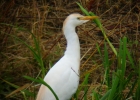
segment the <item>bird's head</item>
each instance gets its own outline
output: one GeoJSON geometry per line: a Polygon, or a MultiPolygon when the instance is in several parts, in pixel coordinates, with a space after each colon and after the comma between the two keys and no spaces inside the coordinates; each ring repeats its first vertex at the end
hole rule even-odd
{"type": "Polygon", "coordinates": [[[66,24],[72,26],[76,27],[77,26],[82,25],[84,23],[89,22],[87,21],[92,20],[98,17],[96,16],[84,16],[80,14],[76,13],[72,14],[70,14],[65,20],[63,24],[64,27],[66,24]]]}

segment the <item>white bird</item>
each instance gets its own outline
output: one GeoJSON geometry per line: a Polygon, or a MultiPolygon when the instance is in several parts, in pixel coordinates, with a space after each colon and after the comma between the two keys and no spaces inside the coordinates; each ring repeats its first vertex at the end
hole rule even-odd
{"type": "MultiPolygon", "coordinates": [[[[76,91],[78,87],[79,83],[79,76],[80,58],[80,48],[79,39],[77,34],[75,31],[76,26],[78,26],[90,20],[97,18],[97,16],[84,16],[77,13],[76,13],[68,16],[65,20],[63,24],[63,32],[65,37],[67,41],[67,45],[66,50],[63,57],[51,68],[45,77],[44,80],[47,84],[51,86],[51,87],[54,91],[60,100],[69,100],[76,91]]],[[[52,93],[46,86],[42,85],[41,86],[37,96],[37,100],[56,100],[54,95],[52,93]]]]}

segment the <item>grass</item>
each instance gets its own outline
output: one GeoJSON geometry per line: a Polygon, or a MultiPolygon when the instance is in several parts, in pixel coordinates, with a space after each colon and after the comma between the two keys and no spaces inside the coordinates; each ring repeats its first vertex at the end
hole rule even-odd
{"type": "MultiPolygon", "coordinates": [[[[84,92],[83,97],[84,95],[83,99],[79,99],[81,100],[130,100],[128,99],[134,100],[138,100],[140,97],[138,94],[140,90],[139,87],[140,83],[139,85],[140,78],[139,74],[140,66],[134,65],[134,62],[132,56],[131,56],[129,51],[127,47],[128,46],[127,42],[127,38],[125,37],[124,36],[120,42],[120,45],[118,53],[118,56],[116,56],[117,66],[117,67],[112,73],[111,67],[111,63],[109,59],[107,46],[105,42],[104,51],[105,49],[104,54],[103,65],[105,70],[104,73],[104,77],[102,81],[103,81],[98,90],[94,89],[93,89],[91,94],[89,97],[89,94],[86,94],[89,86],[85,86],[88,85],[88,80],[89,74],[87,74],[83,82],[78,89],[77,93],[76,93],[78,97],[78,95],[81,90],[81,88],[85,88],[83,90],[84,92]],[[125,69],[130,69],[132,70],[130,73],[125,69]],[[103,91],[104,86],[106,86],[106,87],[105,91],[103,91]],[[129,68],[128,66],[129,64],[129,68]],[[89,99],[90,98],[92,99],[89,99]]],[[[79,100],[78,99],[74,99],[77,100],[79,100]]]]}
{"type": "MultiPolygon", "coordinates": [[[[42,55],[41,54],[39,40],[34,36],[35,35],[30,32],[29,33],[31,34],[34,41],[35,47],[33,47],[28,44],[22,40],[15,36],[13,35],[9,35],[11,36],[22,43],[33,53],[34,57],[34,59],[38,62],[38,66],[39,66],[42,72],[42,73],[41,77],[45,77],[45,72],[46,74],[44,64],[42,59],[42,55]]],[[[34,82],[37,82],[46,86],[51,90],[54,95],[56,99],[57,100],[59,100],[56,94],[50,86],[44,81],[42,80],[44,79],[36,77],[36,79],[28,76],[25,76],[23,77],[34,82]]],[[[23,95],[25,100],[27,100],[26,95],[30,92],[24,92],[24,90],[23,89],[25,88],[20,89],[19,88],[18,86],[13,85],[13,84],[6,81],[4,82],[8,83],[15,88],[18,88],[16,89],[18,90],[14,91],[7,96],[6,97],[6,98],[10,96],[11,96],[11,95],[16,93],[16,91],[21,91],[21,92],[23,95]]],[[[20,27],[11,26],[14,27],[18,30],[16,31],[26,31],[27,33],[27,30],[20,27]]]]}
{"type": "MultiPolygon", "coordinates": [[[[81,62],[81,78],[79,87],[75,95],[73,95],[72,100],[135,100],[139,100],[140,86],[140,72],[139,49],[139,28],[139,13],[137,12],[138,6],[137,2],[128,0],[127,2],[120,0],[116,1],[104,0],[106,1],[92,2],[88,2],[83,7],[80,5],[81,8],[86,15],[95,15],[91,12],[95,12],[100,17],[93,23],[88,24],[78,27],[78,31],[81,45],[81,53],[82,57],[81,62]]],[[[39,88],[38,84],[40,83],[45,84],[42,79],[51,66],[61,57],[63,52],[65,49],[65,40],[61,32],[60,34],[57,32],[61,31],[61,27],[63,20],[69,13],[74,12],[81,12],[78,6],[76,7],[72,5],[76,5],[75,1],[70,1],[66,6],[65,2],[55,0],[51,2],[47,3],[43,0],[39,2],[35,0],[32,2],[25,3],[17,6],[20,8],[14,9],[18,7],[11,2],[4,1],[0,6],[1,12],[6,12],[7,13],[0,13],[1,18],[0,21],[0,36],[1,34],[0,40],[2,41],[1,46],[1,56],[0,60],[1,64],[0,73],[0,98],[8,100],[9,99],[20,100],[18,99],[27,100],[35,100],[36,94],[39,88]],[[5,11],[3,7],[8,7],[6,11],[5,11]],[[6,14],[12,15],[8,18],[6,14]]],[[[83,4],[85,2],[80,2],[83,4]]]]}
{"type": "MultiPolygon", "coordinates": [[[[133,59],[130,54],[130,53],[127,48],[127,38],[125,37],[120,41],[120,45],[118,53],[107,37],[102,25],[99,19],[95,19],[93,22],[99,27],[102,32],[105,39],[109,45],[116,56],[117,63],[117,67],[115,72],[114,70],[112,74],[110,72],[111,72],[110,67],[108,53],[106,44],[105,43],[104,52],[104,57],[103,64],[105,71],[103,83],[99,89],[100,90],[102,90],[102,86],[103,84],[107,86],[107,91],[102,95],[98,92],[93,91],[93,94],[92,99],[99,100],[127,100],[131,98],[131,99],[136,100],[134,99],[138,100],[138,98],[140,98],[137,94],[137,93],[138,92],[134,90],[134,87],[138,87],[138,89],[136,90],[139,90],[139,80],[140,78],[138,73],[140,73],[136,71],[138,70],[138,71],[140,70],[139,66],[134,65],[134,63],[133,59]],[[133,66],[131,67],[134,71],[131,73],[127,73],[126,71],[127,63],[127,56],[128,58],[128,62],[130,62],[130,66],[133,66]],[[130,88],[127,93],[124,94],[124,91],[128,88],[130,88]],[[133,82],[132,83],[132,78],[136,76],[139,76],[133,80],[135,81],[133,82]],[[132,91],[135,91],[134,94],[132,91]],[[135,82],[137,82],[137,86],[136,84],[135,82]],[[132,87],[127,87],[130,86],[132,87]],[[131,74],[133,73],[133,75],[131,74]],[[111,74],[111,76],[109,75],[111,74]],[[139,69],[136,69],[137,68],[139,69]]],[[[95,16],[95,14],[91,12],[89,12],[85,9],[78,3],[77,3],[84,14],[88,15],[89,16],[95,16]]],[[[87,100],[87,96],[85,96],[84,100],[87,100]]],[[[85,92],[87,91],[85,90],[84,90],[85,92]]],[[[88,79],[87,80],[88,82],[88,79]]]]}

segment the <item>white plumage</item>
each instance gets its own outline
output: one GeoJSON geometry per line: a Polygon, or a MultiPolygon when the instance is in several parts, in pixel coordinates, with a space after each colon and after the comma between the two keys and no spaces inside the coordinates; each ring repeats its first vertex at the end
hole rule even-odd
{"type": "MultiPolygon", "coordinates": [[[[45,77],[44,80],[47,84],[49,84],[54,91],[57,95],[59,99],[60,100],[69,100],[76,91],[78,87],[79,81],[79,76],[80,58],[80,50],[79,39],[76,32],[75,31],[75,27],[84,23],[90,20],[90,19],[94,19],[98,17],[96,16],[85,16],[78,14],[70,14],[65,20],[63,24],[63,32],[67,41],[67,45],[66,50],[63,57],[52,67],[45,77]]],[[[42,85],[41,86],[37,96],[37,100],[56,100],[54,96],[51,92],[46,86],[42,85]]]]}

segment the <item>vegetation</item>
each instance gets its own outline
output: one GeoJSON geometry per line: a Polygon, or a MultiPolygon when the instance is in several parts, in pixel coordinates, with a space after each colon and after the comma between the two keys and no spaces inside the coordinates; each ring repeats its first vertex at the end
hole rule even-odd
{"type": "MultiPolygon", "coordinates": [[[[80,38],[81,50],[82,55],[81,60],[80,79],[80,84],[76,94],[73,95],[72,99],[77,100],[139,100],[140,88],[140,72],[139,47],[140,49],[139,40],[139,29],[140,20],[139,18],[140,14],[139,7],[140,3],[136,0],[106,0],[102,1],[94,0],[85,1],[65,0],[65,2],[61,0],[54,0],[50,1],[42,0],[24,1],[20,2],[16,0],[8,0],[10,1],[0,0],[0,7],[1,11],[0,14],[0,38],[1,42],[0,51],[0,61],[1,65],[0,70],[0,98],[3,100],[35,100],[36,94],[39,88],[39,82],[47,86],[51,89],[42,79],[47,72],[52,66],[56,62],[57,62],[62,55],[65,50],[66,42],[61,31],[63,21],[67,15],[74,12],[78,12],[87,15],[94,15],[94,13],[99,16],[99,19],[95,20],[94,23],[90,22],[77,28],[78,34],[80,38]]],[[[51,90],[54,94],[57,100],[57,95],[51,90]]]]}

